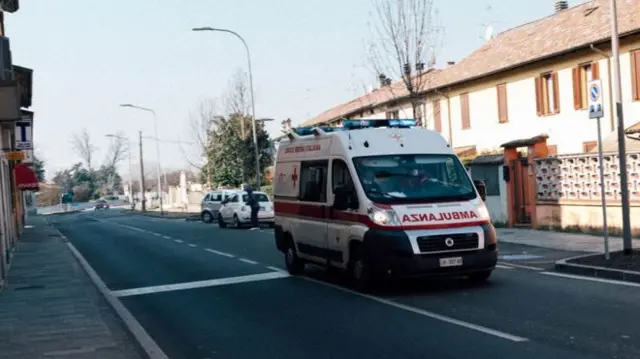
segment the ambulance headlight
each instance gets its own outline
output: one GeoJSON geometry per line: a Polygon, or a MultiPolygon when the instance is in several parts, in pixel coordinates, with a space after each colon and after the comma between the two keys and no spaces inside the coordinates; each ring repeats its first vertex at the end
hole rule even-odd
{"type": "Polygon", "coordinates": [[[483,203],[479,205],[477,209],[478,215],[480,220],[490,220],[490,215],[488,210],[485,204],[483,203]]]}
{"type": "Polygon", "coordinates": [[[395,211],[392,209],[387,209],[381,208],[374,206],[370,206],[368,209],[368,214],[371,221],[378,225],[384,225],[391,226],[400,225],[400,222],[395,211]]]}
{"type": "Polygon", "coordinates": [[[389,216],[387,212],[381,210],[377,210],[372,212],[371,217],[372,221],[373,221],[377,224],[383,225],[388,223],[389,221],[389,216]]]}

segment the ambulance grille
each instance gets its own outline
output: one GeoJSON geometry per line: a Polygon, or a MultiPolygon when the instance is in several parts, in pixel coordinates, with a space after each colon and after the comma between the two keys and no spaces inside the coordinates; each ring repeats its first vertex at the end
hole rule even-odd
{"type": "Polygon", "coordinates": [[[459,233],[455,234],[438,235],[417,237],[417,243],[421,252],[424,253],[444,251],[469,250],[477,249],[479,244],[479,237],[477,233],[459,233]],[[450,245],[446,245],[448,241],[450,245]],[[453,244],[451,245],[452,240],[453,244]]]}

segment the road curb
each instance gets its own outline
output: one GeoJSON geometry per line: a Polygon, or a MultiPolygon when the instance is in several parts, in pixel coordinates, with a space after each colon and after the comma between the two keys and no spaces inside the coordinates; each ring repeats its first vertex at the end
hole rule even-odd
{"type": "Polygon", "coordinates": [[[607,268],[606,267],[594,266],[579,264],[569,263],[569,261],[585,257],[593,256],[593,254],[587,254],[563,259],[555,262],[555,269],[560,272],[605,279],[625,281],[629,282],[640,283],[640,272],[607,268]]]}
{"type": "Polygon", "coordinates": [[[153,218],[163,219],[168,220],[176,220],[195,221],[199,221],[201,220],[199,216],[179,217],[168,217],[164,216],[145,213],[139,212],[140,211],[135,211],[127,210],[127,213],[153,218]]]}
{"type": "Polygon", "coordinates": [[[108,288],[95,271],[89,264],[84,257],[66,237],[66,236],[53,226],[51,226],[59,235],[64,241],[68,248],[74,256],[94,285],[123,322],[139,346],[149,359],[170,359],[160,348],[128,309],[122,303],[119,299],[113,296],[108,288]]]}

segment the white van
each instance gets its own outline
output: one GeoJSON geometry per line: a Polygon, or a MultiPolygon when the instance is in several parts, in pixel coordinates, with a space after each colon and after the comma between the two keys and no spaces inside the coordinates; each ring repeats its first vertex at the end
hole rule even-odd
{"type": "Polygon", "coordinates": [[[278,150],[274,175],[275,236],[277,248],[285,255],[287,269],[293,274],[300,274],[307,262],[349,270],[355,286],[365,289],[379,278],[441,275],[450,276],[467,276],[474,280],[484,281],[489,278],[497,262],[497,237],[485,205],[483,188],[479,192],[458,157],[439,133],[421,128],[412,128],[416,120],[346,120],[342,128],[302,128],[288,134],[288,139],[282,141],[278,150]]]}

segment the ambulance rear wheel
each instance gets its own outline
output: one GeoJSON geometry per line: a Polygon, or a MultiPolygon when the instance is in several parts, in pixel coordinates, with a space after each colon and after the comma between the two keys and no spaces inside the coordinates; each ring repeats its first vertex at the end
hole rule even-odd
{"type": "Polygon", "coordinates": [[[285,250],[285,262],[288,272],[292,275],[296,275],[301,274],[304,270],[305,265],[303,260],[298,257],[293,240],[289,239],[287,242],[285,250]]]}

